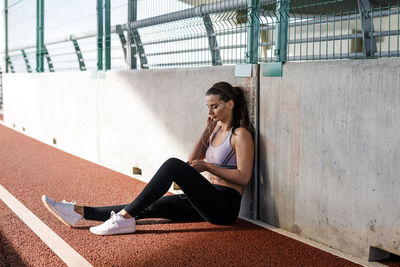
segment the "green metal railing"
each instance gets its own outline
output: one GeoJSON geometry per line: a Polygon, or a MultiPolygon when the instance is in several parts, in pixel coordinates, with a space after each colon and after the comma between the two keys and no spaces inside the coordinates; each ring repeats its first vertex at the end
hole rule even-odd
{"type": "Polygon", "coordinates": [[[124,69],[138,69],[271,62],[281,62],[301,60],[363,59],[400,56],[400,1],[394,0],[276,0],[228,0],[224,1],[210,0],[95,0],[88,1],[72,0],[36,0],[36,8],[34,1],[24,0],[5,0],[5,26],[6,42],[3,56],[7,72],[56,71],[74,71],[124,69]]]}
{"type": "Polygon", "coordinates": [[[45,51],[44,45],[45,47],[44,40],[44,0],[38,0],[36,1],[37,7],[36,5],[37,15],[37,19],[36,26],[37,24],[36,35],[36,71],[39,72],[44,72],[44,49],[45,51]]]}

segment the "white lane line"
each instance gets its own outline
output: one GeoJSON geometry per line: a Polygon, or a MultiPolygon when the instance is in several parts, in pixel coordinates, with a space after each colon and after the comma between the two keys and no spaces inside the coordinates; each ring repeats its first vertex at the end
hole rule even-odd
{"type": "Polygon", "coordinates": [[[78,253],[67,243],[54,232],[44,223],[1,185],[0,186],[0,199],[23,221],[45,244],[63,261],[69,266],[92,266],[87,260],[78,253]]]}

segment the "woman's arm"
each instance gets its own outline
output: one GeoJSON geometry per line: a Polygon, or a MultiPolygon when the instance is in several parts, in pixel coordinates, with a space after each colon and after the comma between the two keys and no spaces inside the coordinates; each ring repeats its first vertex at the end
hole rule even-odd
{"type": "Polygon", "coordinates": [[[237,164],[237,169],[228,169],[222,168],[210,163],[200,160],[191,161],[191,165],[200,172],[207,171],[230,183],[235,184],[242,186],[246,186],[250,180],[253,169],[254,157],[254,143],[250,132],[243,128],[239,128],[235,130],[235,135],[232,136],[232,145],[235,150],[236,154],[237,164]]]}
{"type": "Polygon", "coordinates": [[[212,120],[212,119],[209,115],[208,117],[206,126],[197,142],[195,144],[194,148],[193,148],[191,153],[190,153],[188,161],[191,162],[194,160],[201,160],[205,158],[205,154],[208,147],[211,134],[214,130],[217,123],[217,122],[212,120]]]}

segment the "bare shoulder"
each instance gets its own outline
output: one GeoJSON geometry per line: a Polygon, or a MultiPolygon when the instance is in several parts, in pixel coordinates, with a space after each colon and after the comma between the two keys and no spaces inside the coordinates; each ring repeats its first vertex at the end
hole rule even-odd
{"type": "Polygon", "coordinates": [[[240,141],[253,141],[253,138],[251,133],[250,132],[250,131],[243,127],[237,127],[239,128],[235,129],[234,134],[232,136],[232,140],[233,142],[240,141]]]}
{"type": "Polygon", "coordinates": [[[245,137],[252,137],[251,133],[250,132],[250,131],[243,127],[239,127],[235,129],[234,135],[245,137]]]}

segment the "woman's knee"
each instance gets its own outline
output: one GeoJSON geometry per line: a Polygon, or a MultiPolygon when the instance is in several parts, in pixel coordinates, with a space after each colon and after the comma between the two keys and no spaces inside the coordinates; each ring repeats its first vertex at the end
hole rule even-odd
{"type": "Polygon", "coordinates": [[[175,158],[170,158],[164,162],[163,167],[170,168],[175,168],[183,164],[184,162],[182,160],[175,158]]]}
{"type": "Polygon", "coordinates": [[[170,158],[164,162],[161,166],[158,171],[159,174],[164,174],[161,176],[165,176],[169,177],[174,176],[176,175],[176,171],[180,169],[181,164],[184,163],[184,162],[176,158],[170,158]]]}
{"type": "Polygon", "coordinates": [[[179,164],[186,163],[181,160],[177,158],[173,157],[172,157],[167,160],[165,161],[171,164],[179,164]]]}

